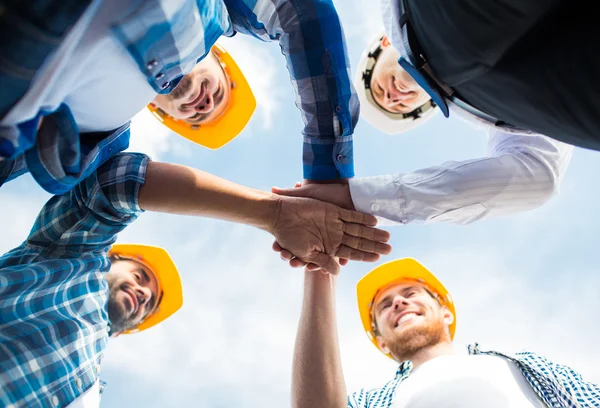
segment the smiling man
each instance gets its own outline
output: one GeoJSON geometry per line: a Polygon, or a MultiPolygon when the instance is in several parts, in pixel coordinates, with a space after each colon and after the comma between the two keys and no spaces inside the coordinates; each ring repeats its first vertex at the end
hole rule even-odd
{"type": "Polygon", "coordinates": [[[488,408],[536,408],[540,407],[559,408],[600,407],[600,387],[585,380],[571,368],[554,363],[532,352],[506,353],[495,351],[483,351],[477,343],[464,348],[453,344],[457,315],[454,302],[444,285],[428,270],[414,259],[407,258],[393,261],[379,266],[363,277],[357,284],[357,299],[362,325],[373,345],[400,365],[394,378],[380,388],[355,392],[347,395],[340,356],[336,326],[335,295],[336,277],[317,272],[305,271],[303,306],[296,340],[293,370],[292,407],[297,408],[428,408],[433,407],[488,408]]]}
{"type": "Polygon", "coordinates": [[[157,96],[153,102],[157,107],[176,119],[180,119],[192,124],[200,124],[209,123],[220,117],[228,104],[231,91],[231,81],[225,72],[218,57],[212,51],[207,57],[196,65],[190,73],[183,77],[178,86],[169,94],[157,96]]]}
{"type": "MultiPolygon", "coordinates": [[[[483,131],[481,136],[487,136],[487,147],[484,155],[468,160],[448,161],[435,166],[394,174],[352,178],[346,184],[306,185],[298,188],[273,190],[280,194],[313,198],[334,203],[343,207],[369,213],[394,224],[446,222],[463,225],[493,217],[508,215],[539,208],[557,194],[571,159],[574,147],[532,131],[506,126],[468,112],[455,97],[448,103],[457,116],[483,131]]],[[[389,134],[399,134],[424,125],[434,117],[438,110],[430,96],[398,62],[401,54],[392,45],[385,34],[381,33],[372,40],[359,62],[355,78],[355,86],[361,102],[361,116],[378,129],[389,134]]],[[[438,137],[445,138],[451,136],[442,132],[438,137]]],[[[398,163],[402,163],[400,151],[398,163]]],[[[283,258],[290,258],[285,252],[283,258]]]]}
{"type": "Polygon", "coordinates": [[[218,148],[234,138],[249,121],[255,106],[252,93],[234,62],[216,43],[220,37],[244,34],[257,40],[278,42],[287,65],[304,128],[300,131],[304,148],[302,167],[305,179],[320,181],[353,177],[352,135],[358,118],[359,104],[351,80],[344,36],[333,0],[205,0],[155,0],[143,2],[115,0],[55,0],[28,5],[14,0],[0,0],[0,29],[5,31],[0,48],[0,84],[4,87],[0,99],[0,185],[29,171],[37,182],[51,194],[61,194],[73,187],[111,156],[127,148],[129,141],[129,120],[149,104],[162,122],[179,134],[206,147],[218,148]]]}
{"type": "Polygon", "coordinates": [[[98,407],[100,365],[109,337],[151,327],[177,310],[182,304],[181,283],[175,266],[166,252],[159,248],[136,245],[113,245],[117,235],[146,211],[151,211],[192,216],[206,216],[253,226],[271,234],[303,259],[308,259],[335,273],[340,269],[334,257],[374,261],[391,250],[388,233],[371,227],[377,222],[374,217],[356,213],[314,200],[279,197],[271,193],[245,188],[188,167],[150,161],[147,156],[136,153],[122,153],[111,158],[69,192],[52,197],[41,210],[27,238],[22,244],[0,257],[0,406],[15,408],[67,407],[71,408],[98,407]]]}

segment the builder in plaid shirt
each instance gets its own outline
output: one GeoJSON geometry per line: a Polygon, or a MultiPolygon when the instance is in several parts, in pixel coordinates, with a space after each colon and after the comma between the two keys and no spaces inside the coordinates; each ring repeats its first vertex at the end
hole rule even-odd
{"type": "Polygon", "coordinates": [[[0,184],[29,170],[44,189],[56,195],[66,192],[111,156],[127,148],[129,140],[129,120],[158,96],[171,94],[198,62],[209,55],[211,48],[220,37],[243,33],[264,41],[278,40],[286,60],[304,124],[303,170],[305,179],[314,180],[344,179],[354,176],[352,138],[359,111],[358,101],[350,79],[343,32],[332,0],[147,0],[53,0],[33,3],[13,0],[0,0],[0,35],[4,40],[0,44],[0,164],[0,184]]]}
{"type": "Polygon", "coordinates": [[[358,306],[363,326],[371,341],[381,352],[399,363],[395,377],[378,389],[362,390],[347,395],[343,376],[336,330],[335,301],[335,277],[312,271],[306,271],[304,300],[296,344],[293,373],[292,404],[295,408],[420,408],[443,407],[480,408],[537,407],[566,408],[600,407],[600,387],[585,380],[569,367],[553,363],[529,351],[512,354],[481,350],[477,344],[462,349],[452,345],[456,324],[456,313],[453,301],[443,284],[430,272],[415,260],[408,258],[386,263],[376,268],[362,278],[357,285],[358,306]]]}
{"type": "Polygon", "coordinates": [[[121,153],[110,159],[69,192],[49,200],[40,213],[26,241],[0,258],[0,404],[3,408],[80,407],[98,406],[99,368],[105,346],[110,336],[151,326],[153,315],[164,317],[178,309],[177,290],[163,291],[161,287],[177,288],[177,273],[166,274],[159,271],[174,269],[172,262],[159,250],[141,250],[121,245],[112,247],[114,263],[109,262],[108,253],[118,234],[144,210],[212,217],[251,225],[269,232],[307,258],[323,258],[335,264],[331,254],[353,259],[353,254],[368,260],[378,259],[378,254],[359,251],[358,246],[371,247],[373,252],[389,252],[387,232],[367,227],[377,222],[374,217],[349,211],[315,200],[279,197],[273,194],[242,187],[191,168],[149,161],[145,155],[121,153]],[[319,248],[314,236],[326,236],[324,247],[319,248]]]}

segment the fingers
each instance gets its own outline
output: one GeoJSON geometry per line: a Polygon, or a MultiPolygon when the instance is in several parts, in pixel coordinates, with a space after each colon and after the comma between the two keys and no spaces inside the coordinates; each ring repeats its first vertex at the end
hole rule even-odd
{"type": "Polygon", "coordinates": [[[281,259],[288,262],[291,267],[296,268],[307,266],[308,264],[294,257],[293,254],[281,247],[277,241],[274,241],[272,245],[273,250],[280,253],[281,259]]]}
{"type": "Polygon", "coordinates": [[[294,258],[289,261],[289,265],[293,268],[300,268],[309,265],[309,264],[297,258],[294,258]]]}
{"type": "Polygon", "coordinates": [[[308,195],[306,191],[307,190],[301,187],[303,186],[296,186],[293,188],[286,188],[272,187],[271,192],[272,190],[272,193],[284,196],[299,197],[307,197],[308,195]]]}
{"type": "Polygon", "coordinates": [[[311,263],[331,274],[336,275],[339,273],[340,266],[339,265],[334,258],[326,254],[322,253],[318,253],[312,261],[311,263]]]}
{"type": "Polygon", "coordinates": [[[375,262],[380,259],[380,255],[376,253],[368,252],[363,251],[352,248],[345,245],[341,245],[338,249],[335,255],[341,257],[343,257],[348,260],[367,262],[375,262]]]}
{"type": "MultiPolygon", "coordinates": [[[[392,249],[391,245],[363,238],[359,238],[346,234],[345,233],[342,239],[342,244],[348,247],[356,250],[361,252],[368,253],[386,255],[390,253],[392,249]]],[[[336,256],[347,258],[342,255],[336,254],[336,256]]],[[[353,258],[350,259],[354,260],[353,258]]]]}
{"type": "Polygon", "coordinates": [[[376,228],[369,227],[359,224],[347,222],[343,224],[343,231],[348,235],[359,238],[363,238],[374,241],[381,242],[385,242],[389,241],[390,237],[390,232],[376,228]]]}
{"type": "Polygon", "coordinates": [[[352,223],[365,225],[369,226],[373,226],[377,225],[377,218],[374,216],[354,211],[344,209],[340,209],[339,216],[343,221],[352,223]]]}

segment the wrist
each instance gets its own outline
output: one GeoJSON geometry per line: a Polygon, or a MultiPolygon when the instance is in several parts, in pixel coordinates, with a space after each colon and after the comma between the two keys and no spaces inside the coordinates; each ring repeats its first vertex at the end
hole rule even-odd
{"type": "Polygon", "coordinates": [[[256,191],[256,195],[252,199],[254,202],[250,216],[249,224],[272,234],[273,234],[275,225],[279,217],[281,206],[282,198],[275,194],[262,191],[256,191]]]}

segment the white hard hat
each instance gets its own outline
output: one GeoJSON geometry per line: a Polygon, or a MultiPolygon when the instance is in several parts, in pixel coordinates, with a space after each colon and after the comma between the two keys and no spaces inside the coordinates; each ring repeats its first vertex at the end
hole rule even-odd
{"type": "Polygon", "coordinates": [[[398,134],[404,132],[420,125],[431,119],[437,111],[435,103],[430,100],[410,113],[391,113],[380,106],[374,99],[371,92],[371,79],[375,64],[383,49],[383,43],[386,39],[385,33],[382,32],[371,42],[361,57],[355,77],[354,85],[357,91],[360,102],[360,113],[362,118],[378,129],[388,134],[398,134]]]}

